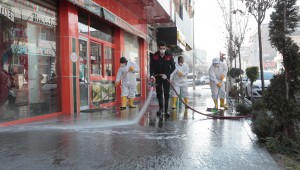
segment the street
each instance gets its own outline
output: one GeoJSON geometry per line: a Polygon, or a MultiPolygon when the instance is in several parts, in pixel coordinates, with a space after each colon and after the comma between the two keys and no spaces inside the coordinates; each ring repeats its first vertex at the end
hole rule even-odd
{"type": "MultiPolygon", "coordinates": [[[[251,131],[251,120],[221,120],[208,118],[190,110],[185,111],[184,106],[172,112],[170,120],[162,120],[156,117],[157,105],[150,105],[140,121],[134,123],[134,119],[143,103],[141,102],[138,109],[127,109],[121,112],[119,108],[107,108],[97,112],[83,113],[78,116],[66,117],[66,116],[34,123],[0,128],[0,157],[1,169],[5,170],[66,169],[123,169],[215,169],[232,169],[236,170],[269,169],[280,169],[267,151],[257,143],[257,138],[251,131]]],[[[209,85],[197,86],[195,92],[189,86],[190,100],[189,105],[204,112],[207,107],[213,107],[209,85]]]]}

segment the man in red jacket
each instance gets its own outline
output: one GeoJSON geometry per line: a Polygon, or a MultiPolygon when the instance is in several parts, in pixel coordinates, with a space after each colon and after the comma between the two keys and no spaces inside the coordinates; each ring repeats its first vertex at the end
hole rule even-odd
{"type": "Polygon", "coordinates": [[[154,55],[150,57],[150,71],[151,81],[156,81],[157,86],[156,87],[157,96],[159,103],[159,111],[157,112],[157,116],[159,116],[164,112],[166,118],[170,118],[170,114],[168,111],[169,95],[170,89],[170,85],[169,81],[171,73],[175,70],[175,64],[173,56],[170,53],[166,52],[166,43],[164,42],[159,42],[158,45],[159,51],[157,51],[154,55]],[[164,93],[164,104],[163,102],[163,98],[162,93],[164,93]]]}

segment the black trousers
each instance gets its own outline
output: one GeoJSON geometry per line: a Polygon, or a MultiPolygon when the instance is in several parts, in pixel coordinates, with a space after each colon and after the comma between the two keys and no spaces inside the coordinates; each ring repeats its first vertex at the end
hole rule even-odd
{"type": "Polygon", "coordinates": [[[162,77],[158,77],[156,80],[157,87],[156,85],[157,98],[159,102],[159,110],[163,110],[163,107],[165,110],[166,113],[168,110],[169,98],[170,94],[169,96],[170,88],[170,83],[165,79],[160,78],[162,77]],[[164,107],[163,106],[163,98],[162,94],[164,93],[164,99],[165,99],[164,103],[164,107]]]}

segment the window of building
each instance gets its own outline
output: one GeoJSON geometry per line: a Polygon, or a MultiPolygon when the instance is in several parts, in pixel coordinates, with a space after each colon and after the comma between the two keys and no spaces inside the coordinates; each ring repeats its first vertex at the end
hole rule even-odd
{"type": "Polygon", "coordinates": [[[114,69],[114,60],[115,56],[114,51],[114,27],[101,20],[100,18],[91,14],[87,14],[82,11],[79,11],[79,22],[81,22],[79,29],[86,31],[79,31],[79,35],[85,39],[87,39],[89,51],[88,52],[89,56],[88,65],[90,72],[89,80],[91,89],[91,103],[96,106],[100,103],[109,102],[115,100],[116,93],[114,84],[113,80],[115,75],[114,69]]]}
{"type": "Polygon", "coordinates": [[[102,47],[101,45],[97,43],[91,42],[90,45],[90,59],[91,65],[90,63],[91,70],[91,74],[94,76],[101,76],[102,74],[102,56],[101,58],[102,52],[102,47]]]}
{"type": "Polygon", "coordinates": [[[115,76],[114,71],[114,59],[113,54],[114,56],[114,52],[113,48],[107,47],[105,47],[105,73],[106,76],[115,76]]]}
{"type": "Polygon", "coordinates": [[[2,9],[9,6],[13,7],[14,11],[10,11],[11,7],[6,9],[13,15],[0,14],[0,24],[2,28],[0,32],[1,39],[0,58],[0,122],[9,121],[29,117],[58,112],[61,112],[60,89],[58,85],[60,74],[57,64],[56,31],[56,12],[37,5],[29,1],[8,1],[0,3],[2,9]],[[12,19],[10,16],[14,16],[12,19]]]}

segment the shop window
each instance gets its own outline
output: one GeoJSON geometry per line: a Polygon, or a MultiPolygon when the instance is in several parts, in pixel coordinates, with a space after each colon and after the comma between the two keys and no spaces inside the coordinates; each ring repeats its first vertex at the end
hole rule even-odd
{"type": "Polygon", "coordinates": [[[93,105],[97,106],[101,103],[109,102],[110,101],[114,101],[116,96],[115,85],[110,81],[103,81],[99,82],[93,82],[91,83],[92,91],[92,101],[93,105]]]}
{"type": "Polygon", "coordinates": [[[56,35],[56,13],[48,9],[38,6],[35,13],[31,12],[35,6],[29,1],[23,1],[27,3],[21,3],[17,1],[7,1],[6,5],[14,6],[14,17],[13,21],[9,16],[0,15],[0,23],[1,27],[0,36],[3,37],[0,42],[1,46],[0,51],[0,122],[15,120],[35,116],[51,113],[60,112],[61,108],[59,83],[60,79],[59,70],[57,70],[56,35]],[[40,22],[44,20],[48,22],[40,22]],[[32,19],[39,18],[39,20],[32,19]]]}
{"type": "Polygon", "coordinates": [[[79,81],[82,82],[87,82],[88,80],[88,71],[87,73],[88,68],[87,65],[88,67],[87,52],[87,41],[85,40],[79,40],[79,55],[80,59],[79,74],[79,81]]]}
{"type": "Polygon", "coordinates": [[[79,33],[85,34],[88,35],[88,15],[85,13],[81,11],[79,11],[78,14],[78,27],[79,33]]]}
{"type": "Polygon", "coordinates": [[[89,85],[88,87],[89,79],[89,61],[88,56],[89,58],[88,51],[88,44],[87,40],[83,39],[79,39],[79,55],[80,59],[79,68],[79,77],[80,101],[80,105],[81,107],[85,107],[88,106],[89,102],[88,97],[89,99],[89,85]]]}
{"type": "Polygon", "coordinates": [[[112,26],[109,25],[103,22],[99,22],[99,18],[94,16],[90,16],[90,36],[103,40],[108,42],[113,43],[113,30],[112,26]]]}
{"type": "MultiPolygon", "coordinates": [[[[130,61],[136,63],[139,67],[140,65],[139,48],[139,44],[138,37],[126,32],[125,31],[124,38],[125,46],[125,50],[124,57],[125,57],[130,61]]],[[[137,76],[137,95],[139,95],[141,94],[140,81],[140,72],[138,72],[136,76],[137,76]]]]}
{"type": "Polygon", "coordinates": [[[90,67],[91,71],[91,74],[95,76],[101,76],[102,74],[101,75],[102,65],[102,61],[101,63],[102,59],[101,55],[102,53],[102,49],[101,45],[93,42],[91,42],[90,45],[90,59],[91,67],[90,65],[91,69],[90,67]]]}
{"type": "Polygon", "coordinates": [[[114,53],[114,49],[109,47],[105,47],[105,73],[106,76],[115,76],[114,71],[114,57],[113,59],[114,54],[112,53],[114,53]]]}

